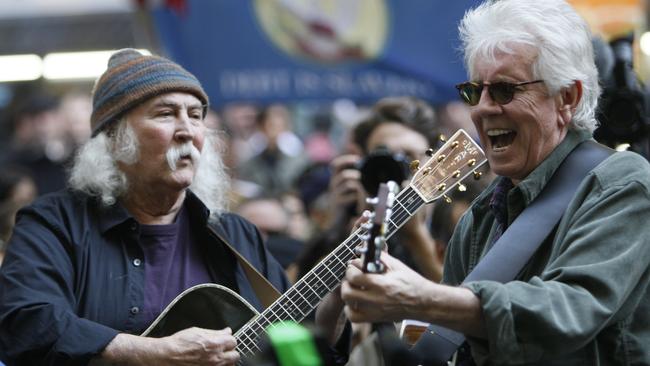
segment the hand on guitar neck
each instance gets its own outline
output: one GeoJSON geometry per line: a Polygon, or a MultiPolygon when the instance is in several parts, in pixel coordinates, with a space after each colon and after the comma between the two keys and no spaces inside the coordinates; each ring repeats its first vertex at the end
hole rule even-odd
{"type": "MultiPolygon", "coordinates": [[[[484,337],[485,331],[478,299],[467,288],[444,286],[426,278],[386,252],[381,252],[377,258],[376,246],[363,251],[364,258],[352,260],[346,271],[345,277],[341,286],[341,296],[346,304],[345,313],[352,322],[396,322],[405,319],[417,319],[422,321],[433,322],[469,335],[484,337]],[[381,275],[365,272],[382,272],[381,275]]],[[[415,161],[411,166],[415,171],[408,188],[401,191],[397,196],[389,219],[387,232],[379,237],[389,237],[415,215],[423,204],[432,202],[440,198],[449,199],[446,194],[460,184],[463,179],[472,176],[477,179],[482,174],[475,170],[486,161],[485,157],[480,148],[464,131],[458,131],[439,151],[429,154],[430,158],[422,165],[415,161]]],[[[374,238],[372,232],[361,237],[371,244],[384,242],[374,238]]],[[[379,223],[377,213],[374,218],[379,223]]]]}

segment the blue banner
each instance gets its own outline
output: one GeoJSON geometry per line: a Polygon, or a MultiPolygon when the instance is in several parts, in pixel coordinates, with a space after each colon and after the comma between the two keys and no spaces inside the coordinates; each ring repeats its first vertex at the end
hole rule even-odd
{"type": "Polygon", "coordinates": [[[279,102],[348,98],[361,102],[372,102],[382,97],[394,95],[413,95],[438,104],[457,98],[454,84],[465,81],[466,77],[458,47],[457,25],[465,10],[476,5],[476,0],[437,1],[430,0],[186,0],[181,8],[157,7],[151,11],[165,53],[199,77],[215,106],[234,101],[279,102]]]}

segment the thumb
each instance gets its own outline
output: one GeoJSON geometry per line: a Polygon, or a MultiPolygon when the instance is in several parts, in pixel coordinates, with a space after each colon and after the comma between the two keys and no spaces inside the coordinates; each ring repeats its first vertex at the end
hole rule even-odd
{"type": "Polygon", "coordinates": [[[405,266],[401,261],[394,257],[389,254],[389,253],[385,251],[381,253],[381,258],[380,256],[381,261],[385,264],[388,270],[394,270],[405,266]]]}

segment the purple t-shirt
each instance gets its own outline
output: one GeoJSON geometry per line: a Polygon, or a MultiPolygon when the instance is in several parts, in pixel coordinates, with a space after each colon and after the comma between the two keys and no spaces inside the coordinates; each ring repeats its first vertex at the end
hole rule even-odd
{"type": "Polygon", "coordinates": [[[213,282],[196,242],[191,234],[188,211],[182,207],[174,223],[165,225],[141,225],[140,234],[140,242],[144,255],[145,284],[143,317],[147,320],[147,324],[151,324],[162,311],[176,296],[189,287],[202,283],[213,282]]]}

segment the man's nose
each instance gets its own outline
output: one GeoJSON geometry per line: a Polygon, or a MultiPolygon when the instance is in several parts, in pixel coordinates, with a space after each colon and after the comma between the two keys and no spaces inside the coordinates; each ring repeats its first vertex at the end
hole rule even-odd
{"type": "Polygon", "coordinates": [[[481,92],[480,98],[477,104],[472,108],[474,113],[483,114],[490,114],[497,113],[501,111],[501,107],[491,96],[488,90],[489,86],[486,85],[481,92]]]}
{"type": "Polygon", "coordinates": [[[186,113],[180,112],[177,120],[175,134],[175,138],[183,141],[187,140],[191,140],[194,136],[195,132],[195,128],[189,115],[186,113]]]}

